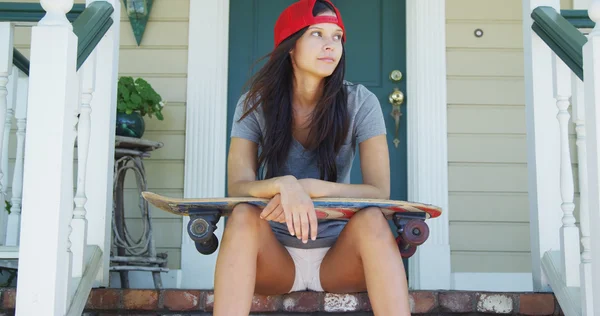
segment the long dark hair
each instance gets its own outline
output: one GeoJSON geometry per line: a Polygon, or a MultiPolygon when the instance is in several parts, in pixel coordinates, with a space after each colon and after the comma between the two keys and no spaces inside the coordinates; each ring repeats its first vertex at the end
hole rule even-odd
{"type": "MultiPolygon", "coordinates": [[[[264,113],[266,132],[264,136],[260,141],[261,149],[258,159],[259,176],[261,167],[266,167],[265,179],[275,177],[283,167],[288,155],[290,146],[293,139],[292,132],[293,120],[292,109],[293,73],[292,62],[289,52],[294,48],[297,41],[305,32],[306,27],[286,39],[275,49],[261,59],[269,58],[263,67],[251,78],[247,84],[250,88],[244,101],[244,107],[246,111],[240,120],[261,105],[264,113]]],[[[349,123],[347,104],[347,92],[344,86],[345,64],[345,52],[343,52],[338,65],[330,77],[324,78],[324,86],[322,95],[309,119],[310,125],[307,149],[315,152],[321,180],[337,182],[337,175],[336,156],[348,133],[349,123]]],[[[336,12],[328,3],[317,1],[313,10],[314,16],[327,11],[336,12]]]]}

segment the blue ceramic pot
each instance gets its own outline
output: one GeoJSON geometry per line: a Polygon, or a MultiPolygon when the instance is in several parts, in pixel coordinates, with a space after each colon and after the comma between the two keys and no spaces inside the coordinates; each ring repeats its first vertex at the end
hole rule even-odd
{"type": "Polygon", "coordinates": [[[145,124],[142,116],[138,112],[134,112],[131,114],[121,113],[117,113],[116,124],[116,135],[129,137],[140,138],[143,136],[145,129],[145,124]]]}

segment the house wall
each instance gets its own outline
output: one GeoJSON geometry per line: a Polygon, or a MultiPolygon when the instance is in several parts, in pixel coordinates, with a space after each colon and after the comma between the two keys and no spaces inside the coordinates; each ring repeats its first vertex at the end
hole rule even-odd
{"type": "MultiPolygon", "coordinates": [[[[447,54],[449,203],[451,259],[453,272],[531,272],[528,196],[527,192],[526,137],[522,21],[522,5],[520,0],[447,0],[446,4],[447,10],[447,54]],[[476,29],[483,30],[483,36],[479,38],[473,35],[476,29]]],[[[563,0],[560,5],[564,9],[571,8],[573,1],[563,0]]]]}
{"type": "MultiPolygon", "coordinates": [[[[159,121],[155,118],[145,118],[146,130],[143,139],[162,142],[164,147],[154,152],[151,157],[145,160],[148,190],[174,197],[183,197],[183,189],[185,137],[185,113],[186,99],[189,0],[154,0],[150,18],[140,46],[136,42],[122,1],[120,28],[121,32],[119,75],[124,76],[142,77],[148,81],[167,103],[163,112],[165,121],[159,121]]],[[[168,269],[179,269],[181,260],[182,219],[150,206],[154,237],[158,252],[166,252],[168,256],[168,269]]],[[[142,232],[141,215],[135,178],[131,170],[125,181],[125,198],[126,220],[133,239],[138,239],[142,232]]],[[[31,27],[17,27],[15,31],[15,47],[28,57],[31,37],[31,27]]],[[[14,163],[15,142],[14,129],[11,136],[11,170],[14,163]]],[[[37,0],[22,0],[16,2],[40,2],[37,0]]],[[[75,3],[85,3],[85,0],[76,0],[75,3]]]]}

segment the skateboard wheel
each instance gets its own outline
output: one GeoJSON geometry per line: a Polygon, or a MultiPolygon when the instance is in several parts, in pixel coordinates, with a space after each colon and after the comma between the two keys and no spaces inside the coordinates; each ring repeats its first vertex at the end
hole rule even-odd
{"type": "Polygon", "coordinates": [[[195,242],[195,245],[198,252],[202,254],[207,255],[214,253],[218,247],[219,241],[218,243],[218,239],[215,234],[211,234],[208,240],[204,242],[195,242]]]}
{"type": "Polygon", "coordinates": [[[214,231],[214,227],[206,219],[200,218],[194,218],[189,221],[188,226],[188,233],[191,239],[197,242],[203,243],[208,240],[214,231]]]}
{"type": "Polygon", "coordinates": [[[410,245],[406,248],[402,249],[400,249],[401,256],[404,258],[409,258],[413,256],[416,252],[417,248],[418,247],[414,245],[410,245]]]}
{"type": "Polygon", "coordinates": [[[404,226],[400,235],[405,242],[409,244],[417,246],[422,244],[428,239],[429,235],[429,228],[427,224],[423,221],[419,220],[409,220],[404,226]]]}
{"type": "Polygon", "coordinates": [[[397,245],[398,243],[398,248],[400,252],[402,258],[409,258],[413,256],[416,252],[417,248],[417,246],[413,244],[409,244],[404,241],[400,235],[396,239],[397,245]]]}

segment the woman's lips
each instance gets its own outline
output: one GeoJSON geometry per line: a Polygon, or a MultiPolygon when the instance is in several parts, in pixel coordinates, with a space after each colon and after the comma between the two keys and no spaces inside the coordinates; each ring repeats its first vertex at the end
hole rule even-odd
{"type": "Polygon", "coordinates": [[[335,61],[334,58],[330,57],[325,57],[321,58],[318,58],[318,60],[330,63],[333,63],[335,61]]]}

